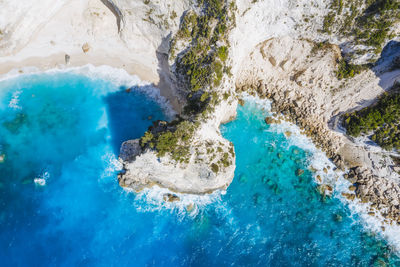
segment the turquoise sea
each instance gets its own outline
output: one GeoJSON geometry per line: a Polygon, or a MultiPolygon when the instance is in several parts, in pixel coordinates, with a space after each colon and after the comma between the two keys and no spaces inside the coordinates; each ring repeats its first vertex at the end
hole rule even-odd
{"type": "Polygon", "coordinates": [[[222,134],[234,143],[237,156],[237,167],[234,181],[227,191],[201,197],[181,196],[186,202],[195,204],[195,212],[188,213],[183,206],[163,203],[158,191],[147,191],[140,194],[128,193],[119,187],[116,176],[121,167],[117,160],[119,147],[123,140],[140,137],[153,120],[170,118],[163,104],[154,98],[154,90],[149,86],[139,85],[127,90],[132,84],[108,80],[95,75],[84,75],[74,71],[66,71],[23,75],[0,81],[0,266],[286,266],[400,266],[400,261],[385,241],[364,229],[357,217],[337,198],[322,197],[317,191],[311,172],[308,168],[313,152],[296,145],[282,133],[276,131],[263,121],[268,112],[251,101],[238,108],[238,119],[221,127],[222,134]],[[301,176],[295,175],[298,169],[305,170],[301,176]]]}

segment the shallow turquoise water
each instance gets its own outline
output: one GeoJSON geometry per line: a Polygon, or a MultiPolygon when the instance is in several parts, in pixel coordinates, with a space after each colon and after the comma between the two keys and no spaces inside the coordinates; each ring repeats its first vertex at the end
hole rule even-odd
{"type": "Polygon", "coordinates": [[[124,192],[117,184],[116,177],[118,166],[115,159],[120,144],[124,140],[141,136],[153,120],[166,118],[158,103],[138,90],[126,92],[124,88],[103,80],[70,73],[55,73],[25,76],[0,82],[0,155],[5,154],[5,161],[0,164],[0,259],[3,266],[213,266],[217,265],[262,266],[365,266],[386,262],[396,266],[400,263],[384,242],[365,232],[339,200],[322,198],[316,191],[311,174],[307,169],[309,152],[290,144],[284,135],[271,131],[263,121],[266,112],[261,110],[252,102],[238,109],[238,119],[222,127],[223,135],[234,143],[237,156],[237,168],[234,181],[225,194],[213,199],[213,203],[199,208],[198,214],[190,216],[178,208],[166,208],[145,197],[124,192]],[[35,185],[33,178],[46,179],[46,186],[35,185]],[[294,174],[298,168],[306,170],[300,178],[294,174]]]}

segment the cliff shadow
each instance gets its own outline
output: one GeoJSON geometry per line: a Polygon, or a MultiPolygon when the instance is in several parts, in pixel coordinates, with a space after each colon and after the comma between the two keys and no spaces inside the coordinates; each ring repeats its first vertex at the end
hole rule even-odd
{"type": "Polygon", "coordinates": [[[160,91],[161,96],[165,97],[169,102],[169,103],[176,113],[180,114],[182,112],[185,101],[180,97],[180,93],[176,84],[176,80],[175,76],[171,73],[169,63],[169,55],[170,43],[172,36],[171,32],[169,35],[163,38],[161,43],[157,49],[156,53],[156,57],[158,61],[158,68],[157,70],[159,78],[159,82],[155,85],[160,91]]]}
{"type": "Polygon", "coordinates": [[[108,127],[111,135],[111,142],[114,152],[119,155],[121,144],[125,141],[140,138],[152,123],[155,120],[164,120],[165,116],[162,108],[158,102],[144,93],[154,90],[154,86],[135,86],[130,88],[121,86],[119,91],[106,95],[103,100],[106,106],[107,118],[108,127]]]}
{"type": "Polygon", "coordinates": [[[158,62],[158,74],[160,78],[159,83],[144,86],[120,87],[118,91],[105,96],[103,100],[105,102],[108,121],[108,126],[111,136],[111,143],[115,154],[119,155],[120,147],[124,141],[140,138],[153,122],[157,120],[169,120],[170,118],[164,114],[164,110],[156,100],[148,96],[148,93],[153,91],[158,88],[161,96],[163,96],[177,113],[181,113],[182,105],[181,101],[177,95],[177,91],[174,78],[169,69],[168,57],[169,45],[171,34],[163,38],[162,42],[158,48],[156,54],[158,62]]]}
{"type": "Polygon", "coordinates": [[[395,82],[400,76],[400,42],[393,40],[386,44],[386,45],[383,49],[379,58],[376,62],[372,69],[372,70],[376,75],[379,79],[379,85],[385,90],[390,89],[395,82]]]}
{"type": "Polygon", "coordinates": [[[113,14],[116,18],[116,21],[118,33],[120,33],[124,25],[124,22],[122,13],[118,7],[116,6],[112,0],[101,0],[101,1],[113,14]]]}

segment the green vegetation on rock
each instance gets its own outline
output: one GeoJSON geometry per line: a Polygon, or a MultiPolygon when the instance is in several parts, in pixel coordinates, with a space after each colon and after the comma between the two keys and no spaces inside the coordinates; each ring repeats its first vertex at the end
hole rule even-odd
{"type": "Polygon", "coordinates": [[[187,48],[181,55],[177,55],[175,62],[178,79],[180,86],[191,92],[195,92],[201,90],[207,90],[212,86],[218,86],[221,81],[226,60],[228,56],[229,43],[225,36],[226,32],[232,22],[228,16],[229,12],[229,8],[225,1],[215,0],[203,0],[198,2],[199,7],[202,7],[202,11],[199,15],[194,11],[189,11],[184,15],[178,32],[171,42],[171,53],[174,57],[177,42],[182,40],[187,40],[187,48]],[[219,45],[224,42],[226,45],[219,45]]]}
{"type": "MultiPolygon", "coordinates": [[[[234,13],[236,7],[234,2],[215,0],[197,0],[197,8],[185,12],[181,19],[179,30],[171,40],[170,47],[170,58],[174,63],[173,67],[179,88],[186,98],[186,105],[183,110],[183,117],[168,123],[160,121],[154,123],[140,140],[141,148],[154,150],[159,158],[168,155],[177,162],[188,163],[192,154],[197,152],[194,143],[194,134],[201,122],[207,118],[224,96],[219,94],[217,88],[221,83],[225,74],[230,74],[230,68],[227,64],[228,60],[229,43],[226,37],[227,32],[233,27],[235,18],[234,13]],[[182,52],[176,54],[178,50],[182,52]]],[[[221,161],[209,165],[214,173],[231,164],[228,153],[221,152],[221,161]]],[[[216,156],[210,155],[211,160],[216,156]]],[[[226,99],[230,96],[226,94],[226,99]]]]}
{"type": "Polygon", "coordinates": [[[345,59],[342,58],[342,59],[338,61],[338,69],[336,73],[336,75],[339,80],[342,79],[351,78],[360,73],[361,73],[361,71],[366,69],[367,67],[363,65],[356,65],[348,63],[345,59]]]}
{"type": "Polygon", "coordinates": [[[323,31],[329,34],[335,33],[354,40],[353,43],[357,45],[365,45],[367,49],[358,50],[357,53],[362,54],[368,52],[372,52],[376,54],[380,53],[386,40],[391,39],[391,28],[400,18],[400,2],[397,0],[332,0],[330,7],[330,12],[325,16],[323,24],[323,31]]]}
{"type": "Polygon", "coordinates": [[[194,123],[187,121],[183,121],[178,119],[169,123],[163,121],[159,121],[154,124],[144,135],[140,140],[141,148],[148,148],[152,149],[155,148],[157,152],[157,156],[160,157],[164,156],[168,153],[170,153],[173,159],[179,162],[186,162],[189,160],[190,154],[189,148],[192,140],[195,127],[194,123]]]}

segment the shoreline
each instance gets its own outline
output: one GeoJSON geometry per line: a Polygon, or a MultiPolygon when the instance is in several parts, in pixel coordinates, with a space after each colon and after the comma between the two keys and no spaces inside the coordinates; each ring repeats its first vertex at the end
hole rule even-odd
{"type": "MultiPolygon", "coordinates": [[[[392,224],[388,218],[380,213],[376,208],[373,212],[370,205],[374,203],[363,201],[366,193],[362,191],[363,189],[361,184],[354,188],[354,184],[365,181],[367,176],[371,174],[364,170],[352,168],[341,170],[323,148],[318,146],[315,135],[310,135],[304,131],[304,127],[291,118],[290,114],[282,115],[276,100],[269,98],[263,97],[258,94],[254,95],[244,92],[239,97],[245,101],[250,101],[257,104],[258,108],[266,110],[270,114],[266,117],[273,120],[270,126],[277,132],[284,134],[288,140],[294,141],[297,146],[312,153],[308,167],[312,171],[315,185],[321,195],[335,197],[348,207],[352,213],[358,216],[357,220],[366,230],[377,234],[391,245],[396,254],[400,255],[400,239],[396,239],[400,233],[400,228],[398,224],[392,224]],[[275,111],[273,111],[274,105],[278,106],[275,111]]],[[[333,157],[339,154],[334,153],[333,157]]]]}
{"type": "Polygon", "coordinates": [[[88,52],[87,54],[71,54],[68,64],[64,57],[68,54],[62,53],[54,54],[43,57],[32,57],[26,58],[20,61],[0,61],[0,76],[9,74],[13,72],[20,74],[25,74],[26,69],[33,68],[37,69],[40,71],[46,71],[54,69],[61,70],[78,67],[83,67],[87,65],[91,65],[95,67],[108,66],[117,69],[121,69],[125,71],[130,75],[138,77],[141,81],[149,83],[160,90],[160,95],[166,99],[173,110],[178,113],[182,110],[182,104],[178,101],[170,82],[163,75],[155,74],[152,69],[143,65],[138,62],[133,62],[130,60],[124,60],[120,57],[114,56],[115,57],[105,56],[106,53],[100,55],[99,53],[88,52]]]}

